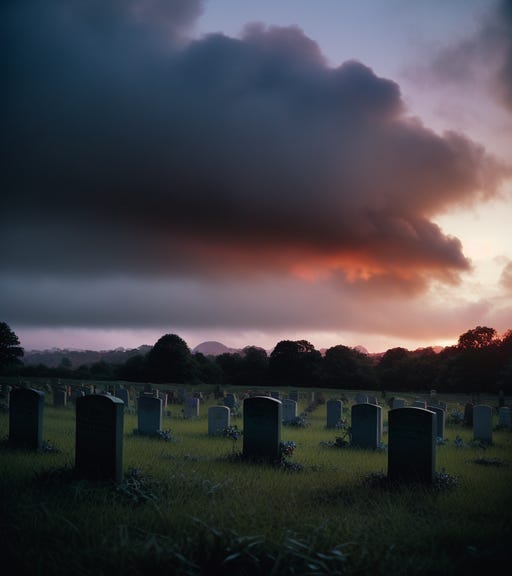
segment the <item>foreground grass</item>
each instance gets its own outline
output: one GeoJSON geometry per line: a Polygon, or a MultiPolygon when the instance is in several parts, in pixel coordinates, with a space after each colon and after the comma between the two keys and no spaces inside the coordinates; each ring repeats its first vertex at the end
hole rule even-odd
{"type": "MultiPolygon", "coordinates": [[[[492,446],[485,448],[473,444],[471,431],[455,424],[446,426],[446,443],[437,447],[437,471],[445,470],[456,485],[428,489],[419,486],[389,487],[382,480],[388,467],[386,450],[368,451],[330,446],[337,432],[325,429],[325,406],[320,406],[310,415],[308,428],[283,427],[282,440],[292,440],[298,444],[291,461],[301,465],[299,470],[245,463],[236,458],[243,441],[208,437],[206,411],[212,400],[201,406],[201,418],[185,421],[175,409],[162,427],[171,431],[171,441],[135,436],[136,415],[125,414],[124,449],[124,482],[118,486],[88,483],[74,479],[74,408],[45,407],[44,436],[54,451],[35,453],[0,448],[0,540],[3,558],[14,562],[14,574],[76,575],[209,574],[471,574],[495,569],[500,562],[509,562],[512,531],[512,433],[496,429],[492,446]],[[457,435],[464,441],[461,447],[454,444],[457,435]]],[[[8,414],[0,413],[0,438],[7,437],[8,414]]],[[[242,418],[232,421],[243,430],[242,418]]]]}

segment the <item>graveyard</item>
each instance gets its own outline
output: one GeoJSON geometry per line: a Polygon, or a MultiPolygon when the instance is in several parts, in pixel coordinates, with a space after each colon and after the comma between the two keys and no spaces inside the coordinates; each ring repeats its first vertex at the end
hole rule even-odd
{"type": "Polygon", "coordinates": [[[500,566],[511,559],[512,525],[512,432],[509,407],[512,399],[487,396],[476,399],[463,395],[387,393],[386,399],[374,391],[300,389],[258,390],[230,387],[219,395],[210,387],[135,386],[129,383],[96,382],[93,386],[70,381],[56,388],[38,379],[20,384],[13,381],[7,400],[4,381],[0,416],[0,537],[3,565],[14,567],[12,574],[184,574],[430,574],[478,574],[486,570],[497,574],[500,566]]]}

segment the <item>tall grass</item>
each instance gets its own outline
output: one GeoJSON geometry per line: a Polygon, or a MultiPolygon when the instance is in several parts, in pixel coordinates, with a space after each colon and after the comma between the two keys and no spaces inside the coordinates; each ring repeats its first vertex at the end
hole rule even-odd
{"type": "MultiPolygon", "coordinates": [[[[244,462],[232,455],[242,450],[243,437],[236,441],[207,435],[207,409],[218,402],[211,398],[201,405],[201,416],[194,420],[183,420],[179,406],[170,406],[171,417],[164,418],[163,428],[171,431],[171,440],[136,436],[137,419],[134,413],[125,413],[123,461],[124,481],[119,485],[89,483],[73,477],[75,421],[74,406],[56,409],[46,400],[43,435],[48,451],[39,453],[9,449],[4,442],[0,451],[0,544],[5,563],[12,560],[15,574],[67,575],[218,574],[471,574],[496,568],[499,562],[509,562],[512,531],[512,432],[495,429],[492,446],[484,447],[472,443],[472,430],[447,422],[445,444],[436,447],[437,471],[445,470],[452,483],[429,488],[418,486],[389,487],[382,481],[387,469],[387,450],[360,450],[332,445],[339,431],[325,429],[325,406],[321,405],[309,415],[307,428],[282,427],[282,440],[293,440],[297,446],[290,460],[301,465],[296,469],[244,462]],[[455,437],[459,436],[464,444],[455,446],[455,437]]],[[[0,439],[8,435],[8,413],[0,413],[0,439]]],[[[344,391],[325,391],[326,397],[340,395],[344,391]]],[[[449,410],[464,401],[453,397],[449,410]]],[[[242,417],[231,421],[243,430],[242,417]]],[[[308,404],[300,400],[299,412],[308,404]]]]}

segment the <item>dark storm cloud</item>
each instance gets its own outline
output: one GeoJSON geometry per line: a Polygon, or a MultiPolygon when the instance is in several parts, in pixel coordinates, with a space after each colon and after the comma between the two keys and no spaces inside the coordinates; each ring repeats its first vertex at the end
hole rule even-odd
{"type": "Polygon", "coordinates": [[[24,271],[52,276],[76,275],[90,278],[119,274],[194,277],[233,274],[291,273],[309,279],[333,272],[344,281],[375,283],[377,290],[394,284],[420,290],[433,276],[451,282],[469,266],[458,240],[445,234],[432,220],[433,216],[459,204],[470,204],[495,195],[506,169],[476,144],[459,134],[438,135],[406,115],[397,83],[376,76],[371,69],[354,60],[329,69],[317,45],[298,29],[250,25],[238,40],[217,34],[186,43],[183,34],[200,10],[200,2],[174,2],[70,2],[6,2],[2,6],[2,152],[1,242],[0,266],[8,274],[24,271]]]}

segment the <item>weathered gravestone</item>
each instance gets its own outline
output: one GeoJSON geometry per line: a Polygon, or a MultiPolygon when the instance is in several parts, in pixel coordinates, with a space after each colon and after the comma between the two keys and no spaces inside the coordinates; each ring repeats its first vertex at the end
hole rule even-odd
{"type": "Polygon", "coordinates": [[[44,392],[30,388],[14,388],[10,393],[9,418],[9,434],[8,443],[14,447],[21,447],[38,450],[42,447],[43,414],[44,406],[44,392]]]}
{"type": "Polygon", "coordinates": [[[228,407],[231,411],[234,411],[236,404],[238,400],[236,395],[232,393],[229,393],[225,395],[224,400],[224,405],[228,407]]]}
{"type": "Polygon", "coordinates": [[[153,436],[158,434],[158,432],[162,430],[162,399],[154,396],[146,395],[141,395],[138,399],[137,413],[138,419],[138,426],[137,433],[141,435],[146,435],[153,436]]]}
{"type": "Polygon", "coordinates": [[[342,419],[342,410],[343,404],[341,400],[331,399],[326,402],[326,428],[336,428],[339,423],[342,419]]]}
{"type": "Polygon", "coordinates": [[[77,399],[76,408],[75,470],[78,476],[95,481],[107,481],[120,482],[122,478],[122,462],[124,415],[124,404],[122,400],[116,397],[108,395],[88,395],[77,399]]]}
{"type": "Polygon", "coordinates": [[[491,406],[481,404],[473,406],[473,434],[474,440],[479,440],[486,443],[492,444],[493,420],[493,410],[491,406]]]}
{"type": "Polygon", "coordinates": [[[381,444],[382,436],[381,428],[382,418],[381,416],[382,408],[377,405],[366,403],[352,405],[351,411],[351,445],[359,448],[370,449],[377,449],[381,444]]]}
{"type": "Polygon", "coordinates": [[[199,410],[200,402],[199,398],[193,397],[187,397],[185,401],[184,414],[184,418],[188,419],[197,418],[199,415],[199,410]]]}
{"type": "Polygon", "coordinates": [[[258,396],[246,398],[243,403],[243,457],[249,459],[271,462],[279,459],[280,454],[282,412],[282,405],[281,401],[270,397],[258,396]]]}
{"type": "Polygon", "coordinates": [[[390,410],[388,414],[389,429],[388,434],[388,479],[393,482],[411,482],[432,483],[435,472],[436,427],[436,413],[428,410],[416,407],[404,407],[390,410]]]}
{"type": "Polygon", "coordinates": [[[212,406],[208,408],[208,435],[215,436],[222,435],[224,429],[230,426],[230,408],[226,406],[212,406]]]}
{"type": "Polygon", "coordinates": [[[294,420],[297,416],[297,402],[293,400],[289,399],[282,399],[282,413],[283,423],[288,423],[294,420]]]}

